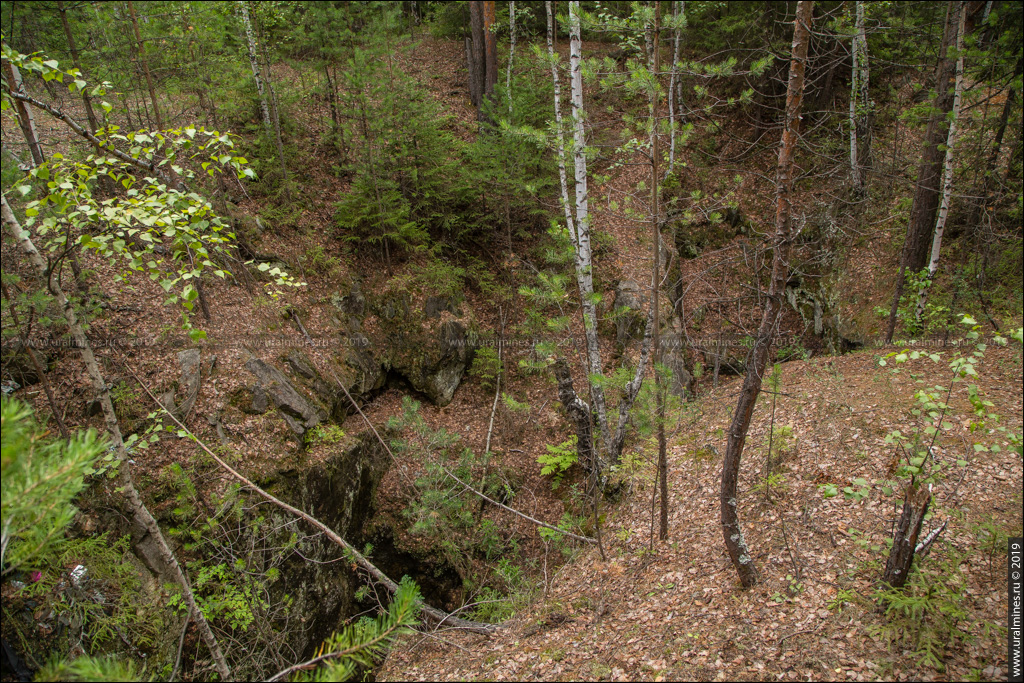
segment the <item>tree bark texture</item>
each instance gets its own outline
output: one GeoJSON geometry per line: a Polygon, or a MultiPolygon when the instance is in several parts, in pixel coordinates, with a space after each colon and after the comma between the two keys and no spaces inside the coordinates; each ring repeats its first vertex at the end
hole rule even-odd
{"type": "MultiPolygon", "coordinates": [[[[911,215],[901,258],[901,265],[911,272],[918,272],[927,265],[940,199],[940,184],[943,172],[944,146],[948,135],[949,115],[953,105],[953,94],[950,89],[955,67],[949,49],[954,43],[958,28],[956,2],[949,0],[938,65],[936,69],[935,96],[925,134],[924,146],[917,175],[911,215]]],[[[984,4],[977,2],[967,3],[965,21],[965,34],[973,30],[973,14],[984,4]]]]}
{"type": "Polygon", "coordinates": [[[930,491],[915,484],[911,484],[906,491],[902,512],[895,531],[893,542],[882,579],[893,588],[902,588],[908,580],[916,550],[922,525],[931,500],[930,491]]]}
{"type": "MultiPolygon", "coordinates": [[[[79,54],[67,16],[67,9],[64,2],[58,0],[57,5],[66,39],[72,59],[73,66],[80,72],[83,72],[80,61],[79,54]]],[[[91,134],[95,133],[98,128],[98,122],[92,104],[91,97],[87,88],[81,91],[91,134]]]]}
{"type": "Polygon", "coordinates": [[[258,61],[256,43],[248,9],[247,0],[237,0],[240,10],[246,34],[250,65],[260,99],[261,110],[264,124],[268,132],[273,132],[273,125],[258,61]]]}
{"type": "Polygon", "coordinates": [[[44,281],[48,282],[50,292],[55,298],[65,318],[72,338],[79,351],[102,409],[106,427],[117,453],[119,464],[118,475],[135,522],[152,537],[166,569],[181,587],[183,597],[213,658],[215,667],[223,680],[230,680],[231,673],[217,640],[196,601],[188,579],[169,546],[156,520],[145,505],[134,485],[127,451],[120,431],[109,388],[76,313],[73,303],[67,298],[56,279],[51,276],[46,262],[33,243],[28,232],[23,230],[4,196],[2,202],[2,220],[9,233],[44,281]]]}
{"type": "MultiPolygon", "coordinates": [[[[15,98],[15,106],[18,122],[24,136],[35,166],[45,163],[46,159],[36,132],[34,118],[31,110],[23,99],[15,98]]],[[[16,66],[7,60],[3,64],[5,78],[8,82],[9,91],[13,94],[25,94],[20,72],[16,66]]]]}
{"type": "Polygon", "coordinates": [[[964,63],[963,44],[966,13],[966,2],[960,1],[958,9],[958,31],[956,41],[957,55],[954,97],[946,144],[943,174],[943,182],[941,200],[933,236],[928,267],[928,281],[919,292],[917,308],[915,312],[916,319],[920,320],[926,307],[928,286],[936,273],[940,258],[942,241],[951,201],[956,143],[964,80],[964,63]]]}
{"type": "Polygon", "coordinates": [[[591,429],[590,406],[579,397],[574,388],[571,373],[567,363],[560,358],[553,367],[558,385],[559,398],[576,433],[578,461],[587,473],[594,472],[598,465],[594,451],[594,444],[591,429]]]}
{"type": "MultiPolygon", "coordinates": [[[[576,207],[576,240],[575,247],[577,284],[580,291],[587,350],[588,370],[591,375],[603,374],[597,331],[597,317],[592,278],[592,254],[588,200],[588,185],[585,149],[586,141],[584,122],[582,71],[582,49],[579,2],[570,2],[569,14],[570,28],[570,48],[571,94],[574,137],[573,151],[574,155],[576,207]]],[[[602,387],[590,382],[592,402],[598,418],[598,426],[605,445],[605,454],[611,458],[617,457],[611,446],[611,435],[608,429],[605,399],[602,387]]]]}
{"type": "Polygon", "coordinates": [[[720,502],[723,534],[728,552],[744,587],[750,587],[757,582],[757,571],[750,551],[742,534],[738,513],[737,485],[742,452],[771,348],[781,316],[789,270],[789,259],[793,238],[790,196],[793,188],[794,158],[797,143],[813,8],[813,1],[803,0],[797,3],[786,103],[786,122],[779,154],[776,189],[777,197],[773,260],[771,282],[756,340],[747,360],[747,370],[730,426],[723,464],[720,502]]]}
{"type": "Polygon", "coordinates": [[[158,130],[164,130],[165,126],[159,105],[151,72],[145,53],[145,46],[142,39],[133,2],[130,0],[127,3],[137,45],[138,55],[139,59],[146,81],[148,90],[154,111],[154,115],[158,130]]]}

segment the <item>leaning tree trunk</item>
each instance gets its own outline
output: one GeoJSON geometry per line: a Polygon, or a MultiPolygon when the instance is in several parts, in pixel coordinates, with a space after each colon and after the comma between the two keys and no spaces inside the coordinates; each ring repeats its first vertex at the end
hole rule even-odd
{"type": "MultiPolygon", "coordinates": [[[[37,135],[33,115],[31,109],[24,101],[15,99],[15,108],[19,125],[24,136],[35,166],[45,163],[46,159],[37,135]]],[[[16,92],[25,93],[19,69],[12,62],[4,60],[3,66],[9,89],[12,93],[16,92]]]]}
{"type": "Polygon", "coordinates": [[[956,74],[954,98],[946,145],[942,197],[934,232],[928,268],[928,277],[918,294],[918,302],[915,312],[916,321],[920,321],[926,306],[928,289],[937,270],[940,258],[942,240],[951,201],[954,166],[954,152],[957,139],[959,119],[964,81],[964,61],[963,46],[966,11],[966,3],[961,0],[959,10],[956,74]]]}
{"type": "Polygon", "coordinates": [[[890,344],[894,334],[899,303],[903,293],[907,271],[917,272],[926,266],[939,202],[939,186],[942,169],[943,153],[941,147],[946,141],[948,130],[948,114],[952,107],[952,98],[948,92],[954,65],[948,55],[956,29],[954,21],[954,1],[949,0],[936,72],[935,96],[925,134],[924,146],[916,179],[914,196],[909,222],[900,260],[900,268],[891,305],[885,341],[890,344]]]}
{"type": "MultiPolygon", "coordinates": [[[[66,39],[72,59],[72,64],[80,73],[83,72],[80,61],[79,54],[67,16],[67,8],[62,0],[58,0],[57,5],[66,39]]],[[[88,89],[81,89],[82,97],[89,125],[90,132],[95,133],[98,128],[98,124],[88,89]]]]}
{"type": "Polygon", "coordinates": [[[139,59],[147,84],[148,90],[154,111],[154,115],[158,130],[164,130],[164,124],[156,93],[154,84],[148,62],[145,55],[145,47],[141,35],[133,2],[130,0],[127,3],[137,45],[139,59]]]}
{"type": "Polygon", "coordinates": [[[777,197],[772,274],[769,292],[764,301],[764,311],[755,343],[748,356],[746,373],[729,431],[723,466],[720,502],[723,533],[727,550],[744,587],[750,587],[757,582],[757,571],[749,549],[743,537],[739,522],[737,488],[741,455],[759,393],[770,350],[781,316],[789,270],[789,259],[793,238],[790,197],[793,187],[793,159],[797,143],[804,86],[804,79],[814,2],[802,0],[797,4],[786,105],[786,122],[779,154],[776,189],[777,197]]]}
{"type": "MultiPolygon", "coordinates": [[[[573,118],[576,208],[575,267],[583,313],[589,371],[591,375],[602,375],[602,367],[597,330],[597,317],[592,278],[592,253],[589,222],[587,172],[585,149],[586,144],[584,122],[580,16],[579,2],[570,2],[569,14],[570,28],[570,65],[572,114],[573,118]]],[[[596,412],[606,455],[611,459],[618,455],[612,452],[603,387],[590,382],[592,403],[596,412]]]]}
{"type": "Polygon", "coordinates": [[[217,640],[196,601],[188,579],[169,546],[156,520],[145,505],[133,482],[128,454],[120,431],[109,388],[77,316],[74,305],[65,295],[56,279],[49,276],[48,265],[31,240],[29,233],[22,228],[4,196],[2,202],[2,222],[43,280],[47,281],[51,292],[62,311],[75,344],[78,349],[102,409],[107,429],[117,453],[119,479],[136,523],[152,536],[167,570],[181,587],[184,599],[214,660],[215,667],[222,680],[230,680],[231,673],[217,640]]]}
{"type": "Polygon", "coordinates": [[[957,25],[955,18],[955,4],[950,0],[936,78],[936,93],[925,135],[925,143],[918,172],[913,203],[904,252],[903,262],[910,271],[920,271],[927,263],[929,248],[940,198],[940,182],[944,155],[942,149],[948,134],[948,116],[952,106],[949,88],[953,72],[953,63],[949,56],[949,49],[953,44],[957,25]]]}

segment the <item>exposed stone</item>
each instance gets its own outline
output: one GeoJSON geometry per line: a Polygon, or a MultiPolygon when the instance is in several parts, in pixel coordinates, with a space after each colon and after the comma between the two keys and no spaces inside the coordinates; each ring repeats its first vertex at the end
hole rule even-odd
{"type": "Polygon", "coordinates": [[[257,377],[259,385],[273,404],[281,413],[283,418],[295,434],[303,440],[307,432],[327,417],[326,412],[301,395],[281,371],[257,358],[252,358],[245,363],[247,369],[257,377]]]}
{"type": "Polygon", "coordinates": [[[633,340],[641,338],[644,327],[644,318],[642,312],[642,299],[639,285],[633,280],[622,280],[616,288],[615,293],[615,307],[616,343],[620,352],[626,348],[633,340]]]}
{"type": "Polygon", "coordinates": [[[688,397],[692,389],[693,378],[686,367],[683,349],[683,342],[679,334],[665,334],[661,339],[662,349],[662,363],[672,371],[672,378],[670,390],[674,395],[684,399],[688,397]]]}
{"type": "Polygon", "coordinates": [[[185,417],[191,412],[198,395],[201,379],[201,355],[199,349],[186,349],[177,354],[178,362],[181,369],[181,378],[178,388],[184,392],[184,399],[175,409],[175,414],[181,419],[185,417]]]}
{"type": "MultiPolygon", "coordinates": [[[[343,563],[336,563],[340,550],[322,535],[294,522],[294,517],[276,509],[259,508],[261,514],[270,517],[260,529],[276,529],[264,542],[267,547],[288,546],[294,532],[299,531],[298,552],[290,552],[280,570],[283,579],[271,584],[269,589],[273,603],[279,605],[287,594],[291,603],[289,612],[295,620],[302,619],[303,628],[289,629],[286,634],[290,647],[303,658],[309,658],[330,634],[341,629],[356,609],[355,594],[361,580],[343,563]]],[[[338,445],[337,450],[323,461],[313,465],[274,471],[258,482],[262,487],[290,504],[307,511],[349,541],[357,545],[362,542],[364,528],[372,517],[375,492],[391,462],[386,453],[373,433],[365,432],[338,445]]]]}
{"type": "Polygon", "coordinates": [[[471,360],[472,353],[467,338],[465,325],[456,320],[450,320],[439,325],[434,333],[422,328],[415,333],[395,339],[391,361],[391,367],[405,378],[414,389],[423,393],[437,406],[444,406],[450,403],[463,375],[471,360]]]}
{"type": "Polygon", "coordinates": [[[438,318],[445,310],[454,314],[455,310],[448,298],[439,296],[428,296],[424,303],[424,314],[426,318],[438,318]]]}
{"type": "Polygon", "coordinates": [[[252,409],[255,413],[260,414],[265,413],[269,407],[269,399],[266,393],[258,382],[252,386],[252,409]]]}

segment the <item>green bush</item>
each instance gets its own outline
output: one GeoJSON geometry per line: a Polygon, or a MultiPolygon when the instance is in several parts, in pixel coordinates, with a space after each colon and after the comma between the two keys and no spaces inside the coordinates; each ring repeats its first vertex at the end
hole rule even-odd
{"type": "Polygon", "coordinates": [[[552,488],[557,490],[566,472],[578,461],[577,438],[574,434],[567,440],[557,445],[546,445],[548,453],[537,458],[537,462],[542,465],[541,474],[545,476],[552,475],[552,488]]]}

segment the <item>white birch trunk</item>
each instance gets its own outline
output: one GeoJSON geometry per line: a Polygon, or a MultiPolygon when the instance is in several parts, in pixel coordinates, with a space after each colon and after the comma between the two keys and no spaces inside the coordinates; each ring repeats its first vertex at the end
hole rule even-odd
{"type": "Polygon", "coordinates": [[[555,21],[551,0],[546,0],[547,22],[547,45],[553,80],[555,121],[557,145],[556,149],[563,207],[570,237],[575,250],[577,243],[575,224],[570,206],[567,186],[566,157],[562,120],[560,108],[560,81],[558,71],[558,64],[554,50],[554,41],[555,21]]]}
{"type": "Polygon", "coordinates": [[[668,93],[668,107],[670,127],[670,142],[668,166],[666,170],[665,177],[673,173],[676,149],[676,121],[675,100],[678,71],[681,32],[678,23],[684,15],[686,3],[682,0],[674,0],[674,14],[677,24],[674,33],[674,40],[673,55],[668,93]]]}
{"type": "Polygon", "coordinates": [[[916,320],[920,321],[926,306],[928,290],[939,265],[942,239],[951,201],[954,166],[955,146],[958,133],[958,126],[964,82],[964,37],[967,8],[962,0],[959,4],[959,22],[956,45],[957,57],[954,96],[951,119],[947,137],[941,202],[937,217],[928,268],[928,278],[919,291],[917,307],[915,313],[916,320]]]}
{"type": "Polygon", "coordinates": [[[261,108],[264,124],[269,132],[273,133],[274,129],[258,62],[258,55],[256,43],[249,14],[246,0],[237,0],[245,29],[247,40],[249,61],[260,99],[261,108]]]}
{"type": "Polygon", "coordinates": [[[21,227],[6,199],[2,196],[2,221],[7,230],[42,278],[49,282],[49,287],[63,313],[71,335],[79,351],[103,412],[107,429],[116,450],[119,467],[119,478],[136,522],[155,539],[161,558],[182,589],[184,599],[214,660],[215,667],[223,680],[231,680],[231,673],[217,640],[194,598],[188,579],[166,541],[155,519],[145,505],[133,483],[127,451],[120,431],[109,388],[78,318],[72,302],[67,298],[56,279],[49,276],[47,263],[36,248],[29,233],[21,227]]]}
{"type": "MultiPolygon", "coordinates": [[[[590,375],[602,375],[602,369],[597,332],[597,315],[593,296],[592,265],[592,253],[590,240],[583,98],[580,13],[579,1],[572,1],[569,8],[570,40],[571,97],[574,132],[574,143],[573,148],[575,172],[576,206],[576,271],[583,312],[589,370],[590,375]]],[[[602,387],[590,382],[592,405],[597,413],[598,424],[605,447],[605,454],[615,457],[611,450],[611,435],[608,430],[605,400],[602,387]]]]}
{"type": "Polygon", "coordinates": [[[516,44],[515,19],[515,4],[514,0],[510,0],[509,4],[510,26],[510,50],[507,70],[506,87],[508,102],[508,108],[510,120],[513,112],[513,102],[511,84],[513,64],[513,60],[516,44]]]}
{"type": "Polygon", "coordinates": [[[852,42],[852,72],[849,111],[850,141],[850,160],[852,185],[858,193],[863,193],[865,182],[865,166],[867,149],[862,157],[860,153],[862,145],[870,144],[869,129],[870,114],[868,53],[867,48],[863,1],[857,0],[856,7],[855,32],[852,42]],[[867,139],[861,139],[862,131],[867,139]]]}

